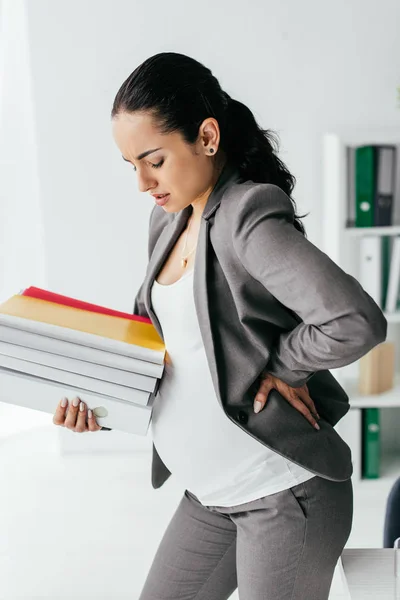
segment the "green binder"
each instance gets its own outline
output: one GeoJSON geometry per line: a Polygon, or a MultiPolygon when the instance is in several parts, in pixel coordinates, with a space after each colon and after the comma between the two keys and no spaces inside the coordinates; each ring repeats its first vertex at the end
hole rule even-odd
{"type": "Polygon", "coordinates": [[[382,242],[381,240],[382,248],[382,283],[381,281],[382,289],[382,294],[380,307],[384,310],[385,309],[388,289],[389,280],[390,272],[391,250],[392,241],[390,236],[382,236],[382,242]]]}
{"type": "Polygon", "coordinates": [[[375,148],[372,146],[362,146],[356,148],[355,155],[355,191],[356,213],[356,227],[370,227],[374,226],[374,209],[375,181],[375,148]]]}
{"type": "Polygon", "coordinates": [[[362,408],[362,478],[375,479],[380,477],[380,430],[379,409],[374,407],[375,408],[362,408]]]}

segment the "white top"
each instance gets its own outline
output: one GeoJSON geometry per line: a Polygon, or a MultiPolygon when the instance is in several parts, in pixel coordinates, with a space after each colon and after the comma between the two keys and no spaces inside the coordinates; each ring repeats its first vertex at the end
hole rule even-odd
{"type": "Polygon", "coordinates": [[[151,302],[162,328],[168,358],[158,392],[154,400],[152,418],[150,426],[154,444],[163,462],[188,490],[197,496],[203,505],[224,507],[245,503],[288,488],[312,478],[315,474],[277,454],[249,435],[227,417],[219,403],[214,389],[198,322],[193,293],[193,268],[172,285],[162,285],[155,281],[151,293],[151,302]]]}

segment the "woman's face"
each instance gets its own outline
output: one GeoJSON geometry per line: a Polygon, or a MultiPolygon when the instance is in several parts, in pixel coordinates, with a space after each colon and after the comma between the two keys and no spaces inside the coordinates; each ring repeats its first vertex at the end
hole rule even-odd
{"type": "Polygon", "coordinates": [[[220,138],[218,123],[215,119],[209,118],[204,121],[199,129],[198,139],[194,145],[187,144],[180,133],[160,134],[150,114],[141,112],[131,113],[122,112],[112,120],[113,136],[123,158],[132,164],[137,176],[139,191],[151,194],[170,194],[165,201],[157,201],[168,214],[178,212],[190,205],[204,207],[208,197],[218,177],[209,149],[214,148],[214,158],[217,151],[220,138]],[[148,154],[141,158],[144,153],[148,154]]]}

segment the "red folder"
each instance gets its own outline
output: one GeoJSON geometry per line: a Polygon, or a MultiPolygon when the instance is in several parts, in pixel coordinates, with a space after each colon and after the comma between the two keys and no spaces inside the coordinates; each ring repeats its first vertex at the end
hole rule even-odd
{"type": "Polygon", "coordinates": [[[22,295],[75,308],[92,312],[104,314],[142,322],[152,324],[151,320],[148,318],[130,314],[110,309],[97,305],[89,303],[55,293],[32,286],[23,291],[21,294],[22,295]]]}

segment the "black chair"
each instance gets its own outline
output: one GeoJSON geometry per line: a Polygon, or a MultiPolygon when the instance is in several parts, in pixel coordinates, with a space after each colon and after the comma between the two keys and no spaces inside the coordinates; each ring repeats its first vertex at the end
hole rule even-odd
{"type": "Polygon", "coordinates": [[[384,535],[383,548],[393,548],[395,540],[400,537],[400,476],[391,488],[387,501],[384,528],[384,535]]]}

